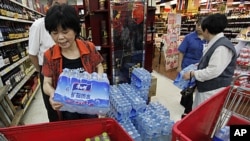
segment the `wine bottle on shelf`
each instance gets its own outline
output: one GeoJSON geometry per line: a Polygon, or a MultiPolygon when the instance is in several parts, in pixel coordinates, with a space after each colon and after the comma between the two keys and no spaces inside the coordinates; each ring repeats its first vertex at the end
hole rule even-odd
{"type": "Polygon", "coordinates": [[[105,8],[105,0],[99,0],[99,8],[100,10],[104,10],[105,8]]]}
{"type": "Polygon", "coordinates": [[[90,26],[88,29],[88,35],[87,40],[91,41],[92,43],[92,30],[90,26]]]}
{"type": "Polygon", "coordinates": [[[3,58],[5,66],[8,66],[10,64],[10,60],[8,54],[7,56],[6,50],[3,46],[2,48],[2,54],[3,52],[2,56],[3,54],[3,58]]]}
{"type": "Polygon", "coordinates": [[[85,23],[82,23],[81,26],[81,34],[82,38],[86,39],[86,28],[85,23]]]}
{"type": "Polygon", "coordinates": [[[102,45],[107,45],[107,39],[108,37],[106,27],[106,21],[104,20],[102,20],[101,23],[102,37],[102,45]]]}
{"type": "Polygon", "coordinates": [[[4,27],[0,26],[0,42],[4,41],[4,37],[2,31],[4,30],[2,28],[4,27]]]}
{"type": "Polygon", "coordinates": [[[0,50],[0,68],[1,68],[5,66],[3,56],[2,50],[0,50]]]}

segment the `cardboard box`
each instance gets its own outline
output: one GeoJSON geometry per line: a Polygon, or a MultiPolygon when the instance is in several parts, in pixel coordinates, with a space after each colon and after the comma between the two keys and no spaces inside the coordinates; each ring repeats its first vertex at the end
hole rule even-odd
{"type": "Polygon", "coordinates": [[[156,96],[157,80],[157,78],[156,77],[152,75],[151,84],[149,91],[149,97],[156,96]]]}

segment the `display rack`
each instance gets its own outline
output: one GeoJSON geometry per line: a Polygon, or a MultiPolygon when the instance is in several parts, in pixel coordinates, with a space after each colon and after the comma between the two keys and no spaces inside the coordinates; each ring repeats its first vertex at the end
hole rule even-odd
{"type": "Polygon", "coordinates": [[[155,22],[155,27],[157,36],[160,37],[162,34],[167,33],[167,29],[166,24],[164,21],[159,21],[155,22]]]}
{"type": "Polygon", "coordinates": [[[234,74],[234,76],[236,76],[250,74],[250,40],[246,39],[238,38],[236,38],[238,41],[243,43],[242,46],[234,46],[237,47],[241,48],[237,50],[239,50],[239,54],[236,62],[236,68],[234,74]]]}
{"type": "MultiPolygon", "coordinates": [[[[120,10],[121,14],[114,13],[113,9],[111,9],[112,5],[112,1],[88,0],[84,0],[84,23],[86,31],[86,38],[91,40],[96,46],[99,50],[104,59],[103,64],[104,70],[108,75],[111,84],[117,83],[119,78],[116,75],[119,70],[123,64],[121,64],[122,60],[121,55],[116,56],[115,50],[123,47],[115,45],[117,41],[115,38],[115,32],[113,27],[118,26],[122,27],[123,23],[115,22],[115,20],[125,20],[127,12],[121,12],[129,9],[120,9],[120,10]],[[116,15],[118,17],[112,17],[116,15]],[[103,2],[103,4],[100,3],[103,2]]],[[[145,42],[147,39],[147,33],[142,33],[146,36],[142,36],[145,38],[143,45],[144,50],[142,50],[141,54],[143,62],[140,65],[145,67],[147,70],[152,71],[152,56],[150,51],[153,46],[153,38],[145,42]]],[[[147,11],[149,11],[151,17],[154,17],[155,8],[146,8],[147,11]]],[[[151,29],[153,24],[147,20],[145,26],[144,31],[147,32],[147,26],[151,29]]],[[[127,70],[129,71],[133,67],[136,65],[132,65],[127,70]]],[[[129,56],[129,54],[124,54],[124,56],[129,56]]],[[[138,28],[135,28],[134,31],[138,30],[138,28]]],[[[155,19],[149,18],[153,21],[155,19]]],[[[150,17],[149,16],[148,15],[146,19],[150,17]]],[[[132,33],[130,34],[136,34],[132,33]]]]}
{"type": "Polygon", "coordinates": [[[13,0],[8,0],[10,1],[3,0],[1,4],[10,7],[1,9],[0,16],[1,23],[0,27],[1,31],[0,50],[0,87],[6,90],[6,92],[2,93],[3,97],[9,102],[8,105],[1,103],[0,107],[5,109],[1,111],[1,116],[6,118],[6,120],[1,119],[0,121],[1,125],[8,126],[12,126],[19,125],[23,116],[27,110],[33,98],[37,92],[41,85],[38,82],[38,76],[36,72],[35,74],[35,69],[32,65],[29,59],[27,51],[28,45],[28,30],[31,25],[36,19],[41,17],[45,15],[35,10],[39,10],[35,7],[31,8],[26,5],[13,0]],[[12,112],[8,111],[8,106],[12,112]],[[8,113],[14,114],[12,115],[8,113]]]}
{"type": "Polygon", "coordinates": [[[193,19],[185,20],[182,18],[181,30],[180,35],[183,36],[181,35],[186,35],[194,31],[195,29],[195,23],[196,19],[193,19]]]}

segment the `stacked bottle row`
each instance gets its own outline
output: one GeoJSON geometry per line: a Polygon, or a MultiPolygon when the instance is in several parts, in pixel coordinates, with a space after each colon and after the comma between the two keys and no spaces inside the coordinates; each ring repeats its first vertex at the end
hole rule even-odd
{"type": "Polygon", "coordinates": [[[9,72],[3,76],[2,75],[2,80],[4,85],[7,85],[11,86],[9,87],[9,91],[11,91],[14,87],[15,89],[15,86],[25,77],[25,73],[24,70],[23,70],[19,67],[18,67],[14,69],[9,72]]]}
{"type": "Polygon", "coordinates": [[[130,84],[124,83],[125,84],[121,84],[110,86],[110,107],[109,116],[114,118],[118,121],[123,121],[133,118],[139,114],[139,113],[144,111],[146,107],[146,101],[141,98],[139,94],[130,84]]]}
{"type": "Polygon", "coordinates": [[[144,111],[146,107],[146,102],[148,99],[149,90],[151,83],[151,75],[148,71],[143,68],[134,68],[132,72],[131,79],[131,84],[125,83],[120,84],[111,86],[110,89],[110,108],[109,115],[119,121],[123,120],[127,120],[127,119],[136,117],[139,113],[144,111]]]}
{"type": "Polygon", "coordinates": [[[110,111],[108,112],[108,116],[113,118],[117,120],[118,121],[124,120],[128,120],[130,117],[130,113],[132,110],[132,106],[127,99],[121,92],[117,86],[115,85],[111,86],[110,87],[110,111]]]}
{"type": "Polygon", "coordinates": [[[228,24],[225,30],[224,31],[225,36],[230,39],[231,39],[232,43],[233,42],[237,41],[235,39],[240,31],[243,29],[248,27],[249,26],[250,18],[229,18],[228,20],[228,24]]]}
{"type": "Polygon", "coordinates": [[[1,47],[0,50],[0,70],[5,68],[6,67],[19,60],[27,55],[26,49],[28,42],[20,42],[22,43],[13,44],[6,46],[1,47]]]}
{"type": "Polygon", "coordinates": [[[0,42],[4,41],[15,40],[13,39],[27,38],[29,34],[28,32],[29,26],[28,24],[20,23],[11,22],[7,21],[1,21],[0,24],[0,42]]]}
{"type": "Polygon", "coordinates": [[[135,89],[135,91],[137,91],[141,94],[139,94],[146,102],[148,99],[148,95],[151,84],[151,82],[152,76],[150,72],[143,68],[135,68],[132,70],[131,79],[131,84],[135,89]]]}
{"type": "Polygon", "coordinates": [[[15,3],[8,0],[0,0],[0,15],[2,16],[18,19],[30,20],[34,20],[33,16],[31,11],[29,11],[23,7],[15,3]]]}
{"type": "Polygon", "coordinates": [[[64,106],[59,110],[65,111],[91,114],[95,114],[104,115],[109,111],[109,81],[107,77],[107,74],[103,73],[102,75],[97,74],[96,72],[90,73],[87,72],[82,69],[64,69],[59,78],[56,90],[55,89],[54,100],[56,101],[64,103],[64,106]]]}
{"type": "Polygon", "coordinates": [[[130,136],[134,141],[142,141],[141,135],[140,135],[138,131],[135,127],[131,120],[127,120],[125,121],[120,121],[119,123],[130,136]]]}
{"type": "Polygon", "coordinates": [[[174,120],[170,120],[170,114],[168,110],[161,104],[158,102],[150,102],[145,111],[146,112],[141,113],[135,118],[134,123],[134,124],[136,128],[139,132],[143,141],[169,141],[171,140],[172,128],[174,124],[174,120]]]}
{"type": "Polygon", "coordinates": [[[170,114],[169,112],[163,105],[158,102],[152,102],[147,105],[145,110],[144,112],[140,112],[135,118],[128,119],[119,121],[119,123],[131,137],[134,141],[169,141],[171,140],[172,130],[173,124],[174,126],[174,121],[170,119],[170,114]]]}

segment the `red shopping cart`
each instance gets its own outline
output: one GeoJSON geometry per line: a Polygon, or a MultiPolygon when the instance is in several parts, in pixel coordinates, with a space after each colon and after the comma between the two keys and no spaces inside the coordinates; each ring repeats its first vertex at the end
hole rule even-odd
{"type": "Polygon", "coordinates": [[[250,89],[249,85],[250,79],[250,75],[243,75],[236,77],[232,83],[232,85],[226,88],[219,92],[215,95],[196,108],[189,114],[184,118],[176,123],[173,128],[172,133],[172,141],[211,141],[211,138],[216,130],[220,128],[225,125],[250,125],[250,89]],[[238,82],[239,79],[244,80],[236,84],[240,84],[239,86],[235,85],[235,82],[238,82]]]}
{"type": "Polygon", "coordinates": [[[5,139],[9,141],[83,141],[87,138],[90,138],[100,134],[104,132],[107,132],[112,141],[133,141],[133,140],[127,132],[121,127],[117,121],[111,118],[102,118],[98,119],[88,119],[76,120],[62,121],[47,123],[36,124],[32,125],[20,126],[4,128],[0,128],[0,141],[5,141],[4,137],[5,139]]]}

